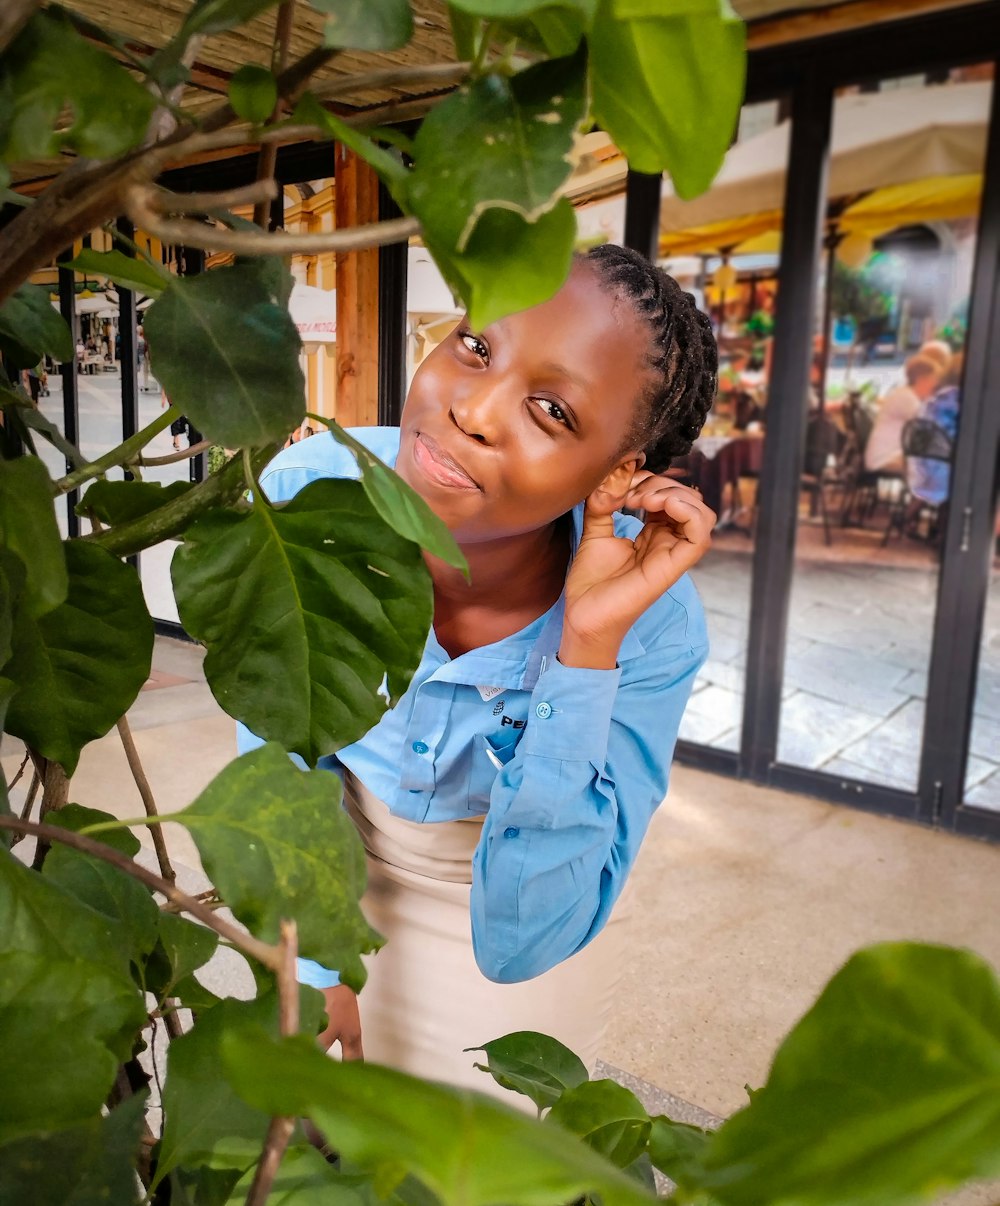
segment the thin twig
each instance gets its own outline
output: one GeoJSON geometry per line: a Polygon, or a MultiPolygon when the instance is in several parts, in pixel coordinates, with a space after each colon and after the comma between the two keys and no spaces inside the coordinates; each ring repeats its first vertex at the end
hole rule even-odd
{"type": "Polygon", "coordinates": [[[130,216],[145,232],[168,244],[178,244],[212,251],[233,252],[239,254],[286,256],[330,251],[349,252],[403,242],[420,233],[422,227],[416,218],[406,217],[323,233],[301,235],[278,232],[235,231],[184,219],[169,220],[159,218],[147,202],[147,189],[136,188],[130,191],[127,202],[130,216]]]}
{"type": "MultiPolygon", "coordinates": [[[[68,802],[69,786],[69,778],[61,764],[53,760],[39,756],[41,762],[42,794],[39,817],[43,822],[47,812],[60,810],[68,802]]],[[[35,870],[41,870],[50,848],[50,843],[46,840],[38,840],[31,867],[35,870]]],[[[40,766],[37,759],[35,765],[40,766]]]]}
{"type": "Polygon", "coordinates": [[[460,83],[466,78],[471,67],[470,62],[387,68],[360,74],[344,76],[312,91],[320,101],[346,96],[356,99],[359,93],[365,90],[412,86],[444,87],[460,83]]]}
{"type": "Polygon", "coordinates": [[[39,788],[41,784],[41,777],[37,769],[34,769],[32,778],[21,814],[21,819],[25,821],[29,817],[39,788]]]}
{"type": "Polygon", "coordinates": [[[167,455],[155,457],[144,457],[140,455],[136,462],[130,462],[145,467],[154,467],[167,465],[194,458],[206,451],[212,446],[212,441],[206,439],[190,446],[186,449],[179,450],[167,455]]]}
{"type": "MultiPolygon", "coordinates": [[[[122,715],[116,724],[129,767],[143,803],[147,816],[158,817],[158,810],[126,717],[122,715]]],[[[148,825],[161,873],[166,880],[173,884],[176,880],[176,874],[171,864],[161,826],[157,823],[148,825]]]]}
{"type": "MultiPolygon", "coordinates": [[[[295,0],[282,0],[276,18],[271,71],[278,77],[286,68],[295,6],[295,0]]],[[[275,173],[277,150],[272,143],[261,147],[258,157],[256,176],[258,183],[272,181],[275,173]]],[[[254,205],[253,220],[258,226],[265,227],[268,219],[269,199],[261,198],[254,205]]],[[[283,100],[279,94],[270,118],[271,123],[277,121],[283,113],[283,100]]]]}
{"type": "MultiPolygon", "coordinates": [[[[280,934],[278,949],[281,961],[276,973],[279,1002],[279,1031],[282,1036],[290,1036],[299,1033],[299,995],[296,977],[297,939],[297,928],[294,921],[282,919],[280,923],[280,934]]],[[[257,1166],[251,1187],[246,1199],[246,1206],[265,1206],[272,1185],[294,1127],[295,1119],[291,1117],[273,1117],[270,1122],[261,1158],[257,1166]]]]}
{"type": "Polygon", "coordinates": [[[32,836],[48,843],[58,842],[105,861],[160,893],[245,953],[279,974],[283,966],[283,955],[279,946],[264,943],[222,918],[167,881],[116,850],[81,834],[56,826],[35,823],[0,815],[0,828],[32,836]]]}
{"type": "Polygon", "coordinates": [[[53,483],[52,490],[57,495],[65,493],[93,478],[103,476],[110,468],[122,465],[131,460],[140,453],[141,449],[178,417],[179,413],[176,407],[170,406],[144,428],[93,462],[87,463],[53,483]]]}
{"type": "Polygon", "coordinates": [[[25,752],[24,758],[14,777],[10,783],[6,785],[6,789],[9,794],[21,779],[23,775],[30,758],[30,753],[25,752]]]}
{"type": "Polygon", "coordinates": [[[239,206],[256,203],[260,201],[269,202],[277,195],[277,185],[273,179],[259,181],[223,192],[185,193],[176,193],[158,187],[150,196],[151,203],[163,214],[196,214],[230,210],[239,206]]]}

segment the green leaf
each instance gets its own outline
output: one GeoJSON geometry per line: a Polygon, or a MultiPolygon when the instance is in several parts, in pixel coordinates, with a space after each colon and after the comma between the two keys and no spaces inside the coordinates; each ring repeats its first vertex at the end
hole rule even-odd
{"type": "Polygon", "coordinates": [[[230,103],[235,113],[245,120],[258,124],[264,123],[274,111],[278,101],[278,88],[275,76],[268,69],[256,64],[244,64],[230,79],[228,91],[230,103]]]}
{"type": "Polygon", "coordinates": [[[589,1078],[586,1067],[576,1054],[555,1039],[535,1032],[523,1031],[509,1034],[472,1050],[481,1050],[487,1055],[487,1067],[477,1064],[483,1071],[488,1071],[502,1087],[529,1097],[539,1109],[552,1106],[564,1091],[586,1082],[589,1078]]]}
{"type": "Polygon", "coordinates": [[[5,942],[0,957],[0,1082],[0,1143],[38,1131],[60,1129],[87,1120],[97,1112],[111,1088],[118,1063],[130,1053],[134,1033],[145,1021],[145,1007],[129,973],[120,925],[83,904],[9,855],[0,855],[0,930],[5,942]]]}
{"type": "Polygon", "coordinates": [[[642,4],[624,10],[637,16],[623,17],[612,0],[600,0],[589,44],[594,117],[628,159],[632,169],[651,174],[669,171],[678,196],[688,199],[706,190],[718,171],[732,139],[743,98],[746,60],[744,25],[716,2],[706,11],[678,11],[674,3],[642,4]]]}
{"type": "Polygon", "coordinates": [[[176,481],[165,485],[159,482],[145,481],[117,481],[101,480],[92,484],[76,507],[76,513],[82,516],[93,516],[106,525],[114,525],[134,520],[148,514],[189,491],[194,486],[191,482],[176,481]]]}
{"type": "Polygon", "coordinates": [[[559,0],[555,3],[551,0],[449,0],[450,6],[482,18],[501,20],[535,17],[540,12],[560,9],[576,13],[580,18],[588,23],[593,19],[597,0],[559,0]]]}
{"type": "Polygon", "coordinates": [[[407,539],[413,541],[446,563],[467,572],[466,560],[450,532],[422,498],[390,468],[333,420],[325,420],[335,441],[350,449],[355,456],[361,473],[362,485],[369,500],[381,518],[394,530],[407,539]]]}
{"type": "Polygon", "coordinates": [[[419,548],[384,526],[358,482],[321,479],[306,486],[290,503],[273,508],[261,502],[249,512],[213,511],[189,528],[171,566],[180,619],[189,633],[206,644],[205,674],[219,705],[263,739],[276,740],[314,766],[318,758],[362,737],[383,715],[387,703],[378,693],[385,678],[392,700],[403,694],[415,669],[432,619],[432,590],[419,548]]]}
{"type": "Polygon", "coordinates": [[[280,303],[266,273],[245,264],[235,264],[195,276],[176,278],[147,313],[144,325],[158,377],[169,398],[207,438],[226,447],[260,447],[285,438],[305,414],[305,386],[299,359],[301,346],[296,327],[286,307],[280,303]]]}
{"type": "Polygon", "coordinates": [[[553,209],[532,223],[511,210],[491,209],[480,218],[464,252],[458,255],[428,238],[427,245],[447,281],[466,303],[470,322],[474,330],[481,331],[500,318],[546,301],[557,292],[569,275],[576,236],[576,215],[571,203],[562,197],[553,209]],[[496,267],[501,260],[505,266],[504,273],[497,272],[496,267]]]}
{"type": "Polygon", "coordinates": [[[277,4],[279,0],[197,0],[188,14],[178,38],[185,41],[195,34],[207,35],[221,32],[246,23],[277,4]]]}
{"type": "Polygon", "coordinates": [[[257,1108],[276,1115],[309,1116],[342,1156],[369,1170],[387,1165],[409,1171],[445,1202],[473,1206],[540,1206],[562,1204],[593,1190],[617,1206],[638,1206],[654,1200],[626,1177],[561,1129],[544,1125],[484,1096],[420,1080],[372,1063],[331,1061],[311,1040],[301,1037],[277,1041],[250,1031],[227,1033],[222,1045],[224,1072],[242,1098],[257,1108]]]}
{"type": "Polygon", "coordinates": [[[329,772],[308,773],[298,770],[278,746],[271,744],[245,754],[224,768],[192,804],[169,818],[188,827],[196,843],[207,873],[234,914],[259,938],[273,942],[279,938],[279,924],[282,917],[294,917],[298,925],[300,953],[338,970],[343,981],[360,990],[366,976],[359,956],[382,945],[379,936],[366,922],[358,906],[366,881],[364,850],[354,826],[340,805],[340,778],[329,772]]]}
{"type": "Polygon", "coordinates": [[[650,1118],[640,1101],[627,1089],[611,1080],[587,1081],[565,1091],[551,1108],[546,1121],[560,1126],[578,1135],[592,1148],[616,1165],[623,1168],[631,1164],[645,1148],[650,1134],[650,1118]]]}
{"type": "Polygon", "coordinates": [[[649,1154],[653,1164],[675,1182],[682,1190],[694,1191],[704,1181],[704,1154],[712,1133],[694,1126],[674,1121],[663,1115],[652,1117],[648,1144],[649,1154]]]}
{"type": "Polygon", "coordinates": [[[408,180],[407,199],[410,210],[421,220],[428,244],[442,247],[449,254],[464,252],[482,215],[496,207],[533,220],[550,211],[556,203],[555,193],[571,172],[570,156],[574,135],[586,115],[585,70],[582,55],[532,66],[512,77],[493,74],[478,79],[447,97],[425,117],[415,141],[415,165],[408,180]]]}
{"type": "MultiPolygon", "coordinates": [[[[61,605],[67,596],[68,578],[66,559],[55,516],[49,475],[41,461],[36,457],[26,456],[13,461],[0,461],[0,547],[7,549],[19,559],[26,573],[24,588],[25,609],[32,617],[39,617],[61,605]]],[[[9,578],[14,573],[7,562],[5,566],[9,578]]]]}
{"type": "Polygon", "coordinates": [[[292,118],[293,123],[316,125],[327,130],[332,138],[341,142],[371,166],[379,175],[395,199],[401,204],[405,204],[405,193],[409,172],[398,155],[380,146],[364,132],[348,125],[322,106],[312,93],[307,93],[299,100],[292,118]]]}
{"type": "Polygon", "coordinates": [[[113,280],[118,286],[157,298],[175,279],[172,274],[143,259],[130,256],[117,249],[102,251],[84,248],[65,267],[82,273],[86,276],[92,275],[113,280]]]}
{"type": "Polygon", "coordinates": [[[310,0],[312,7],[330,15],[324,27],[324,42],[325,46],[365,51],[394,50],[406,46],[413,34],[413,18],[408,0],[310,0]]]}
{"type": "MultiPolygon", "coordinates": [[[[249,1026],[262,1027],[269,1034],[278,1034],[278,1001],[274,990],[247,1002],[228,998],[201,1015],[191,1031],[170,1043],[163,1099],[165,1121],[157,1168],[157,1180],[179,1165],[209,1164],[216,1169],[245,1169],[256,1163],[268,1125],[268,1115],[236,1095],[223,1072],[222,1045],[226,1033],[249,1026]]],[[[312,1029],[318,1026],[322,1010],[322,995],[307,988],[301,999],[305,1008],[303,1025],[312,1029]]]]}
{"type": "Polygon", "coordinates": [[[947,1189],[970,1179],[1000,1174],[1000,985],[992,968],[970,952],[931,945],[887,943],[858,952],[838,973],[778,1049],[766,1086],[713,1136],[707,1147],[705,1186],[726,1206],[754,1206],[762,1201],[801,1206],[885,1206],[939,1196],[947,1189]]]}
{"type": "MultiPolygon", "coordinates": [[[[154,994],[161,1003],[168,996],[179,995],[186,1006],[195,1007],[195,1002],[184,997],[179,987],[188,982],[193,972],[209,961],[218,947],[218,936],[214,931],[174,914],[159,911],[158,924],[158,941],[144,967],[144,980],[146,989],[154,994]]],[[[206,1003],[203,998],[197,1003],[199,1008],[206,1003]]],[[[209,994],[214,1005],[214,994],[209,994]]]]}
{"type": "MultiPolygon", "coordinates": [[[[160,911],[147,888],[126,873],[102,859],[56,843],[49,852],[44,865],[44,874],[52,882],[96,911],[116,920],[120,924],[125,952],[137,963],[152,950],[157,940],[160,911]]],[[[91,824],[116,820],[111,814],[71,804],[49,815],[48,823],[77,832],[91,824]]],[[[109,832],[115,848],[131,857],[138,851],[139,843],[127,829],[109,832]]]]}
{"type": "Polygon", "coordinates": [[[11,416],[14,422],[22,424],[27,429],[36,431],[65,456],[70,465],[77,469],[83,464],[85,459],[78,448],[66,440],[59,428],[32,404],[29,397],[7,389],[0,385],[0,406],[6,414],[11,416]]]}
{"type": "MultiPolygon", "coordinates": [[[[283,1158],[274,1180],[268,1201],[274,1206],[377,1206],[378,1201],[367,1178],[348,1177],[339,1172],[313,1146],[289,1147],[283,1158]]],[[[245,1205],[256,1168],[247,1171],[235,1188],[229,1200],[231,1206],[245,1205]]]]}
{"type": "MultiPolygon", "coordinates": [[[[111,813],[70,802],[57,811],[46,816],[46,823],[77,833],[86,830],[89,826],[109,822],[117,823],[117,818],[111,813]]],[[[122,827],[108,830],[100,835],[101,844],[108,846],[129,858],[134,858],[141,848],[141,844],[130,829],[122,827]]]]}
{"type": "Polygon", "coordinates": [[[14,1141],[0,1148],[0,1202],[15,1206],[133,1206],[139,1201],[135,1162],[141,1141],[146,1094],[137,1094],[125,1101],[105,1117],[96,1116],[77,1126],[61,1130],[50,1130],[14,1141]]]}
{"type": "Polygon", "coordinates": [[[478,19],[461,10],[455,3],[448,3],[448,10],[449,19],[457,61],[470,61],[475,58],[477,46],[477,37],[481,24],[478,19]]]}
{"type": "MultiPolygon", "coordinates": [[[[6,549],[0,547],[0,666],[6,665],[11,655],[13,646],[14,620],[20,600],[23,596],[26,573],[24,563],[15,555],[6,549]]],[[[4,702],[4,716],[10,699],[6,698],[4,702]]]]}
{"type": "Polygon", "coordinates": [[[16,368],[34,368],[46,353],[61,361],[73,360],[73,343],[69,328],[59,312],[52,307],[47,287],[23,284],[0,307],[0,346],[16,368]]]}
{"type": "Polygon", "coordinates": [[[4,671],[20,686],[8,714],[7,730],[64,767],[68,775],[75,770],[83,745],[105,734],[130,707],[150,673],[154,631],[136,571],[96,546],[77,539],[65,544],[70,586],[65,602],[37,620],[22,611],[15,622],[15,654],[4,671]]]}
{"type": "MultiPolygon", "coordinates": [[[[53,158],[68,149],[86,157],[105,159],[120,155],[141,143],[156,105],[155,97],[110,56],[92,45],[72,28],[68,18],[51,8],[35,14],[6,52],[0,65],[0,92],[6,81],[13,106],[0,145],[0,152],[8,162],[53,158]],[[73,118],[65,128],[58,122],[64,110],[73,118]]],[[[72,352],[58,359],[72,359],[72,352]]]]}

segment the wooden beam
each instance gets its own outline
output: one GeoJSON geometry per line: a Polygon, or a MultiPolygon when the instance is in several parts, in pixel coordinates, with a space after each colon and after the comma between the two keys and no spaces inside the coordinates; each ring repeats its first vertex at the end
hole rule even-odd
{"type": "Polygon", "coordinates": [[[970,6],[970,0],[853,0],[853,2],[834,4],[827,7],[795,12],[789,15],[753,20],[747,26],[748,49],[752,51],[766,47],[809,40],[931,13],[970,6]]]}
{"type": "MultiPolygon", "coordinates": [[[[366,426],[378,422],[378,286],[379,270],[378,249],[371,249],[336,256],[337,319],[337,384],[336,417],[343,426],[366,426]]],[[[378,220],[378,177],[368,165],[342,144],[337,144],[334,198],[335,228],[340,229],[378,220]]]]}

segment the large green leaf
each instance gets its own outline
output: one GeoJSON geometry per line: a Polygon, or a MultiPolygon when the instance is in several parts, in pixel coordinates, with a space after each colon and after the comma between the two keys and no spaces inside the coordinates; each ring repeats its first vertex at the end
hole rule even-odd
{"type": "Polygon", "coordinates": [[[467,568],[465,558],[448,529],[418,494],[365,446],[332,420],[327,420],[327,425],[334,439],[349,449],[355,455],[361,474],[362,485],[368,498],[379,515],[388,525],[405,538],[418,544],[448,564],[463,570],[467,568]]]}
{"type": "Polygon", "coordinates": [[[196,0],[184,22],[180,36],[186,38],[196,34],[207,35],[224,31],[247,22],[277,4],[279,0],[196,0]]]}
{"type": "Polygon", "coordinates": [[[159,296],[173,281],[173,275],[145,260],[130,256],[117,249],[101,252],[86,247],[64,266],[84,274],[109,278],[122,287],[155,297],[159,296]]]}
{"type": "Polygon", "coordinates": [[[663,1115],[652,1117],[648,1146],[649,1154],[654,1166],[668,1176],[684,1191],[695,1190],[704,1178],[704,1154],[712,1133],[695,1126],[674,1121],[663,1115]]]}
{"type": "Polygon", "coordinates": [[[65,602],[35,621],[22,610],[15,623],[15,653],[4,672],[20,686],[8,714],[7,729],[73,774],[83,745],[105,734],[133,703],[150,671],[154,632],[136,571],[96,546],[77,539],[65,544],[70,586],[65,602]]]}
{"type": "MultiPolygon", "coordinates": [[[[250,1025],[263,1027],[268,1034],[278,1034],[278,1000],[273,990],[251,1001],[228,999],[201,1015],[191,1031],[170,1043],[163,1103],[165,1122],[158,1162],[157,1180],[181,1164],[192,1166],[204,1164],[216,1169],[246,1169],[256,1162],[268,1124],[268,1114],[239,1098],[224,1075],[221,1047],[225,1034],[250,1025]]],[[[322,997],[316,990],[299,988],[304,1024],[312,1031],[318,1026],[322,1012],[322,997]]]]}
{"type": "Polygon", "coordinates": [[[438,245],[451,254],[464,251],[482,214],[494,208],[511,210],[525,218],[536,219],[556,205],[555,192],[569,176],[574,135],[586,115],[585,68],[582,55],[535,65],[511,77],[490,74],[464,86],[434,108],[424,120],[415,141],[414,165],[407,187],[407,206],[422,222],[428,244],[438,245]]]}
{"type": "Polygon", "coordinates": [[[589,44],[594,116],[637,171],[653,174],[669,171],[678,196],[692,198],[709,187],[730,144],[743,98],[746,60],[744,27],[725,0],[699,0],[678,6],[670,0],[624,5],[621,0],[600,0],[589,44]]]}
{"type": "Polygon", "coordinates": [[[782,1044],[774,1060],[766,1086],[713,1136],[707,1147],[705,1185],[725,1206],[887,1206],[934,1197],[964,1180],[1000,1174],[1000,984],[991,968],[970,952],[928,945],[892,943],[872,947],[852,957],[782,1044]]]}
{"type": "Polygon", "coordinates": [[[95,517],[108,526],[132,521],[151,512],[191,490],[194,486],[192,482],[177,481],[167,484],[135,480],[129,481],[117,481],[101,480],[90,486],[75,509],[79,515],[95,517]]]}
{"type": "MultiPolygon", "coordinates": [[[[55,843],[44,862],[44,874],[52,882],[96,911],[116,920],[120,924],[125,952],[138,963],[156,945],[160,912],[148,889],[135,879],[101,858],[55,843]]],[[[71,804],[48,817],[50,823],[76,832],[90,824],[116,820],[111,814],[71,804]]],[[[139,843],[128,830],[110,831],[108,836],[119,850],[131,857],[138,851],[139,843]],[[121,849],[122,838],[131,839],[128,849],[121,849]]]]}
{"type": "Polygon", "coordinates": [[[52,7],[34,15],[0,61],[0,94],[7,90],[12,110],[0,136],[0,154],[9,162],[51,158],[67,148],[87,157],[106,158],[120,155],[142,142],[156,103],[155,97],[114,60],[75,32],[67,18],[52,7]],[[58,119],[67,110],[72,119],[63,127],[58,119]]]}
{"type": "Polygon", "coordinates": [[[73,360],[73,343],[69,328],[59,312],[50,304],[48,287],[24,284],[0,306],[0,348],[16,368],[34,368],[46,353],[61,361],[73,360]]]}
{"type": "Polygon", "coordinates": [[[254,1032],[229,1032],[222,1042],[224,1072],[239,1094],[256,1108],[279,1115],[310,1116],[337,1152],[365,1169],[390,1168],[395,1173],[409,1171],[443,1200],[455,1206],[544,1206],[565,1203],[587,1192],[597,1192],[616,1206],[638,1206],[655,1200],[624,1175],[561,1129],[542,1124],[482,1095],[423,1081],[372,1063],[332,1061],[304,1036],[276,1042],[254,1032]]]}
{"type": "Polygon", "coordinates": [[[502,1087],[529,1097],[539,1109],[552,1106],[566,1090],[577,1086],[589,1080],[587,1068],[577,1055],[557,1040],[534,1032],[523,1031],[509,1034],[472,1050],[482,1050],[487,1056],[487,1066],[475,1065],[484,1071],[488,1071],[502,1087]]]}
{"type": "Polygon", "coordinates": [[[0,1147],[0,1202],[9,1206],[132,1206],[140,1201],[134,1163],[141,1141],[146,1094],[137,1094],[125,1101],[105,1117],[96,1116],[77,1126],[29,1136],[0,1147]]]}
{"type": "Polygon", "coordinates": [[[16,392],[0,384],[0,407],[15,425],[20,424],[27,430],[20,433],[25,444],[30,448],[33,444],[29,432],[36,431],[40,434],[66,457],[68,464],[75,468],[79,467],[86,461],[78,448],[66,440],[59,428],[31,403],[29,396],[23,392],[16,392]]]}
{"type": "Polygon", "coordinates": [[[172,401],[206,437],[226,447],[263,446],[286,437],[305,413],[305,384],[299,361],[301,345],[294,322],[274,290],[270,272],[241,262],[196,276],[176,278],[146,314],[144,325],[158,379],[172,401]]]}
{"type": "MultiPolygon", "coordinates": [[[[26,456],[13,461],[0,461],[0,546],[17,557],[25,571],[23,590],[24,610],[36,617],[51,611],[66,600],[68,585],[66,558],[53,509],[50,480],[44,465],[36,457],[26,456]]],[[[19,587],[19,571],[7,561],[4,566],[8,580],[15,590],[19,587]]]]}
{"type": "Polygon", "coordinates": [[[378,693],[385,678],[391,699],[402,695],[419,661],[432,616],[431,587],[418,546],[392,532],[378,517],[359,482],[320,480],[308,485],[289,503],[273,508],[261,502],[248,512],[214,511],[197,521],[188,531],[172,562],[172,577],[181,620],[188,632],[207,645],[205,672],[214,695],[224,709],[262,738],[276,741],[314,765],[318,758],[362,737],[382,716],[387,703],[378,693]]]}
{"type": "Polygon", "coordinates": [[[338,776],[325,772],[309,773],[298,770],[278,746],[271,744],[245,754],[223,769],[191,805],[169,817],[191,830],[207,873],[232,911],[256,935],[266,941],[277,941],[281,917],[293,917],[298,924],[300,953],[340,971],[342,980],[360,989],[365,973],[359,956],[381,946],[378,934],[366,923],[357,903],[364,891],[366,876],[363,846],[341,805],[341,785],[338,776]]]}
{"type": "MultiPolygon", "coordinates": [[[[275,1178],[269,1199],[273,1206],[377,1206],[381,1202],[386,1206],[391,1206],[395,1199],[386,1200],[377,1197],[367,1179],[345,1176],[329,1163],[320,1152],[311,1146],[290,1147],[283,1158],[275,1178]]],[[[245,1203],[253,1180],[255,1169],[250,1169],[235,1187],[229,1202],[234,1206],[245,1203]]]]}
{"type": "Polygon", "coordinates": [[[592,20],[597,0],[449,0],[450,6],[483,18],[504,20],[531,17],[546,9],[559,8],[574,11],[582,18],[588,21],[592,20]]]}
{"type": "Polygon", "coordinates": [[[413,33],[413,20],[409,0],[310,0],[312,8],[330,14],[324,28],[324,44],[331,47],[368,51],[391,50],[399,49],[408,43],[413,33]]]}
{"type": "Polygon", "coordinates": [[[428,238],[427,244],[443,274],[453,289],[465,302],[473,329],[481,331],[497,319],[548,300],[567,279],[571,267],[576,235],[576,214],[570,202],[562,197],[552,209],[531,223],[512,210],[491,208],[481,216],[464,251],[458,254],[428,238]],[[506,266],[503,272],[496,271],[500,261],[506,266]]]}
{"type": "Polygon", "coordinates": [[[592,1148],[621,1168],[628,1166],[645,1150],[650,1131],[650,1116],[632,1092],[615,1082],[607,1079],[585,1082],[565,1091],[554,1104],[545,1121],[561,1126],[579,1136],[592,1148]]]}
{"type": "Polygon", "coordinates": [[[258,124],[264,123],[274,111],[278,100],[278,89],[276,77],[264,67],[251,63],[243,66],[230,78],[228,92],[230,103],[237,115],[245,120],[258,124]]]}
{"type": "Polygon", "coordinates": [[[0,960],[0,1112],[0,1142],[39,1131],[58,1129],[87,1120],[98,1111],[113,1083],[117,1064],[131,1052],[132,1036],[145,1020],[144,1002],[131,979],[120,924],[86,906],[9,855],[0,853],[0,933],[4,937],[0,960]]]}

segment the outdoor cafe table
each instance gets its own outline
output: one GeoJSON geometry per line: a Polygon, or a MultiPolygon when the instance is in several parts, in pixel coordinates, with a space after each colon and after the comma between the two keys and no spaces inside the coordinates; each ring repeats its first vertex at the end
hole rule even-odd
{"type": "Polygon", "coordinates": [[[763,459],[763,433],[750,434],[734,431],[725,435],[704,435],[695,441],[689,454],[674,459],[671,467],[685,471],[685,479],[698,487],[706,504],[722,518],[726,489],[730,486],[729,503],[731,510],[740,477],[759,475],[763,459]]]}

